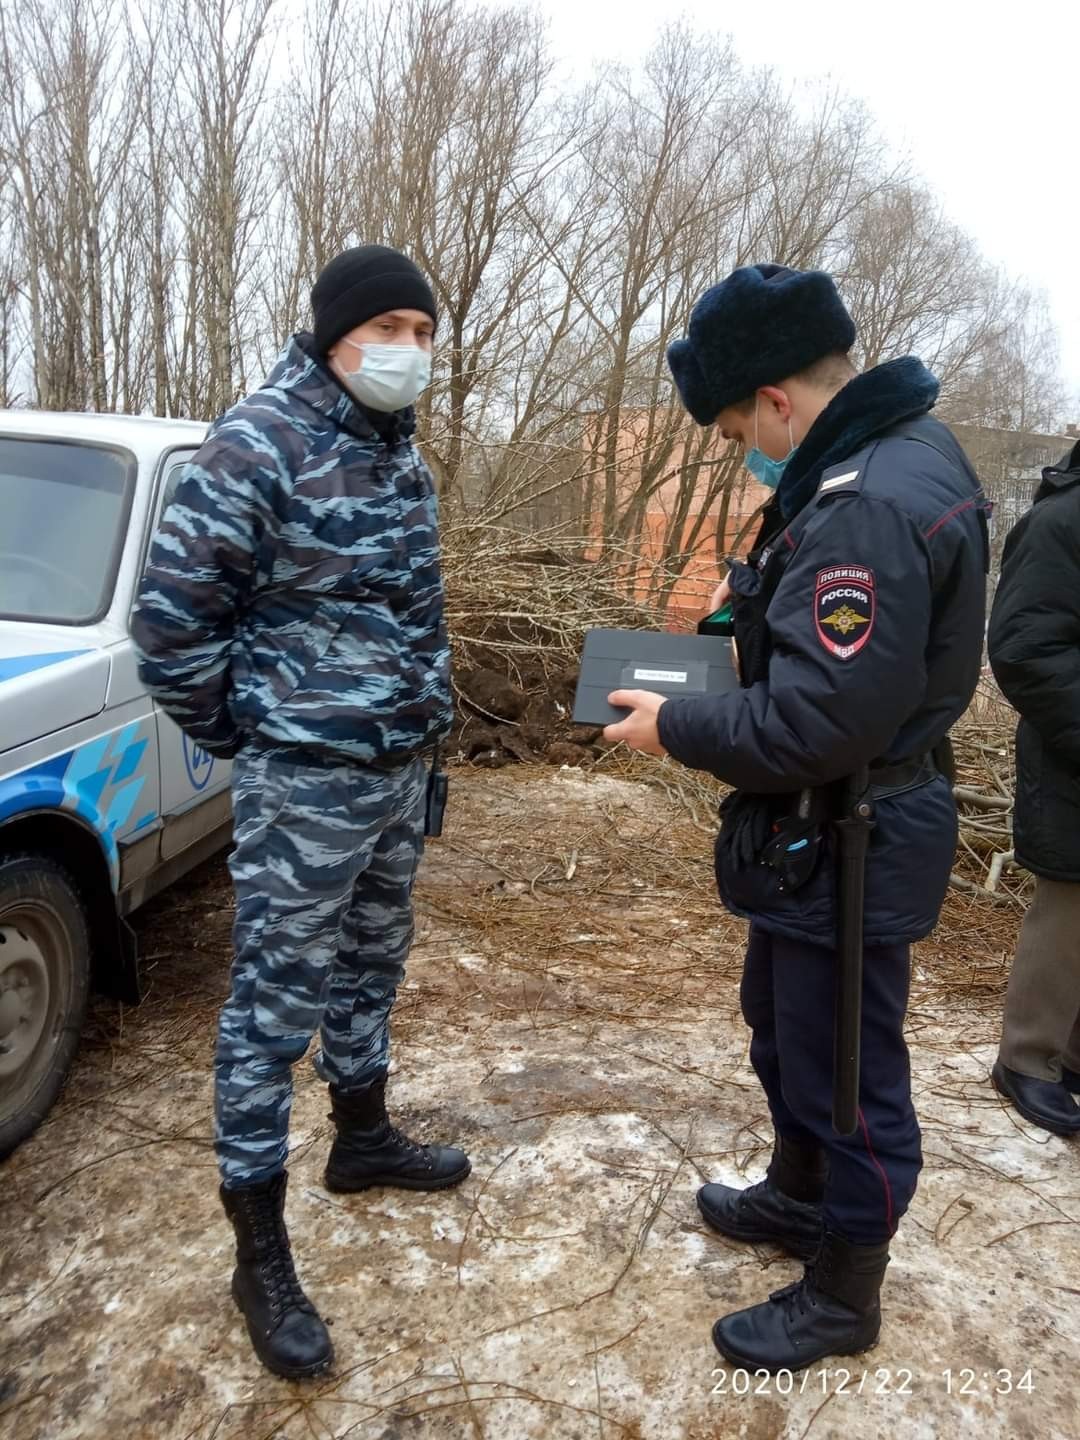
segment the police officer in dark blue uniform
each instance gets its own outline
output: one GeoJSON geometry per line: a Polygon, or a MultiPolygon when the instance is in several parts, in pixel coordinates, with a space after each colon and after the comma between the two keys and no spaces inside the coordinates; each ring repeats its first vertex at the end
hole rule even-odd
{"type": "Polygon", "coordinates": [[[847,358],[856,329],[829,275],[765,265],[741,268],[703,296],[668,359],[679,393],[694,419],[744,446],[747,468],[774,491],[749,562],[733,564],[729,578],[741,687],[733,694],[667,700],[643,691],[616,692],[611,701],[632,711],[608,736],[715,775],[737,788],[724,804],[715,865],[726,908],[752,922],[741,993],[753,1064],[768,1097],[776,1141],[766,1180],[744,1191],[707,1184],[698,1198],[708,1224],[736,1240],[776,1242],[807,1262],[802,1280],[716,1323],[713,1341],[730,1362],[753,1369],[798,1369],[831,1354],[855,1354],[876,1342],[880,1326],[879,1296],[893,1234],[913,1195],[922,1160],[903,1026],[908,997],[911,943],[933,929],[946,891],[957,830],[946,734],[971,700],[979,675],[984,619],[988,508],[972,468],[949,430],[930,416],[939,385],[917,358],[900,358],[857,375],[847,358]],[[861,1061],[855,1129],[842,1135],[833,1126],[834,1011],[838,965],[838,822],[854,776],[863,774],[863,809],[874,816],[864,877],[861,1061]]]}

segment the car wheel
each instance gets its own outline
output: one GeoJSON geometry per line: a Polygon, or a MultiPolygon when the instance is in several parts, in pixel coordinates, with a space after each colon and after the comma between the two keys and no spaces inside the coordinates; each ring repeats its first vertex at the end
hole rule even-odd
{"type": "Polygon", "coordinates": [[[39,1126],[58,1096],[76,1050],[86,1009],[90,974],[90,932],[85,906],[78,889],[63,867],[48,856],[27,854],[0,860],[0,1160],[8,1155],[39,1126]]]}

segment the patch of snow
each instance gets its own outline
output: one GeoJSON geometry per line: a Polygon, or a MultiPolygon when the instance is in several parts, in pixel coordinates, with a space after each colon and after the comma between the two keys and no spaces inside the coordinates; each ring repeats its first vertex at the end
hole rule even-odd
{"type": "Polygon", "coordinates": [[[488,968],[488,962],[484,957],[477,954],[469,953],[463,953],[456,956],[456,963],[469,970],[482,970],[488,968]]]}

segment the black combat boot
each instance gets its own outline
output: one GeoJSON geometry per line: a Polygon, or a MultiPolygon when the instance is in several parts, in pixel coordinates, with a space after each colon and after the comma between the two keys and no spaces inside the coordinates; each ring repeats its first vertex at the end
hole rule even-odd
{"type": "Polygon", "coordinates": [[[823,1230],[821,1206],[827,1169],[826,1157],[820,1147],[804,1145],[777,1135],[766,1179],[744,1190],[719,1184],[705,1185],[698,1193],[698,1205],[704,1219],[712,1228],[733,1239],[755,1243],[776,1242],[796,1258],[812,1260],[821,1244],[823,1230]]]}
{"type": "Polygon", "coordinates": [[[284,1216],[287,1176],[283,1173],[266,1183],[220,1191],[225,1210],[234,1227],[237,1241],[237,1263],[232,1282],[232,1294],[246,1321],[249,1335],[260,1361],[274,1374],[291,1379],[313,1376],[327,1369],[333,1361],[333,1349],[327,1329],[300,1286],[295,1270],[284,1216]]]}
{"type": "Polygon", "coordinates": [[[390,1125],[385,1106],[385,1076],[363,1089],[346,1091],[330,1086],[332,1118],[337,1130],[325,1173],[327,1190],[353,1192],[380,1185],[422,1191],[442,1190],[458,1184],[468,1176],[472,1165],[461,1149],[416,1143],[390,1125]]]}
{"type": "Polygon", "coordinates": [[[752,1370],[800,1370],[830,1355],[854,1355],[872,1347],[877,1341],[881,1322],[879,1293],[889,1258],[888,1245],[856,1246],[826,1232],[818,1258],[808,1266],[801,1281],[773,1293],[767,1301],[719,1319],[712,1330],[716,1348],[730,1363],[752,1370]]]}

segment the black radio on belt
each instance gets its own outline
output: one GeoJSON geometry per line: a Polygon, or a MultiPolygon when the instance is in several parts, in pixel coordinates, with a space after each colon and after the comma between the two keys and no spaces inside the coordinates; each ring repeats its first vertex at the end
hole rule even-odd
{"type": "Polygon", "coordinates": [[[441,770],[441,750],[437,747],[433,754],[427,789],[424,833],[426,837],[437,838],[442,836],[444,818],[448,795],[448,776],[441,770]]]}

